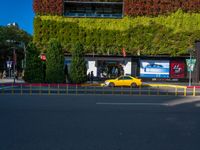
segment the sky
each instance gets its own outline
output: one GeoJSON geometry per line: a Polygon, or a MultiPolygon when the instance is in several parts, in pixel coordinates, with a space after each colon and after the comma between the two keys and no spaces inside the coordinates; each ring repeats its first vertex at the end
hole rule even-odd
{"type": "Polygon", "coordinates": [[[32,4],[33,4],[33,0],[1,0],[0,9],[0,24],[1,26],[5,26],[9,23],[11,23],[16,22],[19,26],[20,28],[33,35],[33,22],[34,14],[32,4]]]}

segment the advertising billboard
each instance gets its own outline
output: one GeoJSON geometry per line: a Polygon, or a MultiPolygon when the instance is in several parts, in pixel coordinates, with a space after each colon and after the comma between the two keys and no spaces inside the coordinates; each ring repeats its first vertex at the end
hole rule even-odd
{"type": "Polygon", "coordinates": [[[183,61],[172,60],[170,63],[170,77],[173,78],[184,78],[185,76],[185,62],[183,61]]]}
{"type": "Polygon", "coordinates": [[[140,77],[149,78],[169,78],[169,74],[170,68],[169,70],[170,65],[169,60],[141,60],[140,63],[140,77]]]}

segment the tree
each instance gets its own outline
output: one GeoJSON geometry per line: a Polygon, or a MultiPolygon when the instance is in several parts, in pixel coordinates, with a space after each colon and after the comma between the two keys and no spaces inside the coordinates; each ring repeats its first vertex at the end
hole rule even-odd
{"type": "Polygon", "coordinates": [[[70,68],[70,81],[73,83],[78,83],[76,84],[85,83],[83,82],[87,81],[87,73],[86,62],[84,58],[84,52],[83,45],[79,42],[77,42],[73,47],[72,56],[72,60],[70,68]]]}
{"type": "MultiPolygon", "coordinates": [[[[17,56],[17,68],[18,70],[21,69],[21,61],[24,57],[24,49],[23,45],[25,44],[26,46],[31,40],[32,42],[32,36],[23,30],[21,29],[17,26],[0,26],[0,54],[1,58],[0,60],[0,64],[6,63],[4,62],[7,60],[9,59],[7,58],[12,58],[13,56],[12,47],[15,47],[16,52],[17,56]],[[14,42],[7,42],[9,41],[16,41],[14,42]]],[[[4,68],[1,64],[0,66],[0,71],[4,69],[4,68]]]]}
{"type": "Polygon", "coordinates": [[[42,61],[40,59],[39,54],[40,56],[40,51],[36,48],[35,44],[31,42],[31,43],[28,44],[26,54],[26,65],[24,77],[25,81],[29,82],[30,83],[40,83],[44,82],[44,69],[42,63],[42,61]]]}
{"type": "Polygon", "coordinates": [[[46,58],[47,59],[46,64],[46,81],[50,83],[63,83],[65,81],[64,68],[64,52],[61,45],[59,41],[55,39],[50,39],[49,44],[47,49],[46,58]]]}

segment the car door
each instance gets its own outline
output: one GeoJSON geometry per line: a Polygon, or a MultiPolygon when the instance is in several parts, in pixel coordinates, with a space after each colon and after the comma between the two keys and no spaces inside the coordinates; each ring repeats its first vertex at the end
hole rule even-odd
{"type": "Polygon", "coordinates": [[[130,86],[133,81],[133,79],[132,78],[128,76],[124,76],[124,86],[130,86]]]}
{"type": "Polygon", "coordinates": [[[123,86],[124,82],[124,77],[122,76],[118,78],[115,83],[115,86],[123,86]]]}

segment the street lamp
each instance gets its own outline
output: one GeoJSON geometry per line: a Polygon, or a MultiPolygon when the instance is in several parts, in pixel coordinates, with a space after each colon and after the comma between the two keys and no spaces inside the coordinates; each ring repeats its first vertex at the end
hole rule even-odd
{"type": "MultiPolygon", "coordinates": [[[[16,67],[16,51],[15,47],[11,47],[13,50],[13,69],[14,75],[14,79],[13,83],[15,83],[15,79],[16,75],[15,77],[16,67]]],[[[14,40],[6,40],[6,42],[14,44],[17,42],[14,40]]]]}

